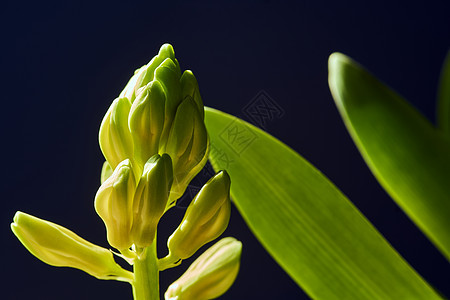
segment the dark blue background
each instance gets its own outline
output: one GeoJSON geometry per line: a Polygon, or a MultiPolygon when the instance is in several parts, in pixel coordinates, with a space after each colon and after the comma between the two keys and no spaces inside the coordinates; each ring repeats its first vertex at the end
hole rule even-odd
{"type": "MultiPolygon", "coordinates": [[[[198,80],[205,105],[238,115],[260,90],[264,90],[285,112],[285,116],[267,123],[267,131],[295,149],[327,175],[357,206],[417,271],[439,290],[450,296],[450,265],[385,193],[368,170],[345,129],[328,90],[327,79],[327,58],[333,51],[340,51],[354,58],[404,96],[434,122],[436,88],[441,65],[450,44],[450,25],[448,1],[409,2],[375,1],[234,1],[210,3],[206,1],[158,1],[105,1],[18,1],[6,0],[0,12],[1,46],[1,121],[2,146],[1,215],[3,288],[2,299],[131,299],[131,289],[127,284],[97,280],[75,269],[48,267],[29,254],[12,235],[9,225],[16,210],[21,210],[66,226],[91,241],[107,247],[103,223],[93,210],[93,199],[99,184],[99,176],[103,159],[96,140],[100,122],[110,103],[119,93],[135,69],[148,62],[164,42],[171,42],[183,69],[192,69],[198,80]]],[[[235,209],[227,233],[242,240],[244,244],[241,272],[235,284],[222,299],[307,299],[307,297],[272,259],[252,236],[235,209]]],[[[187,266],[162,273],[161,282],[163,291],[187,266]]],[[[178,210],[162,224],[174,226],[182,211],[178,210]]],[[[161,237],[161,252],[166,251],[161,237]]],[[[162,230],[163,237],[171,232],[162,230]]]]}

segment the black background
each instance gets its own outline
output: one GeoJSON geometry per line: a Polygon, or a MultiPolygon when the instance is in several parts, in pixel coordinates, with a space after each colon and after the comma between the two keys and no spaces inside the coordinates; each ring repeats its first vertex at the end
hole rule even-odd
{"type": "MultiPolygon", "coordinates": [[[[110,103],[119,93],[135,69],[148,62],[166,41],[173,45],[182,69],[192,69],[197,78],[205,105],[242,116],[242,110],[262,89],[286,112],[282,117],[268,122],[266,130],[299,152],[329,177],[356,205],[418,272],[445,295],[450,296],[450,265],[386,194],[368,170],[345,129],[331,97],[327,83],[327,58],[333,51],[343,52],[361,63],[405,97],[434,123],[436,89],[441,65],[450,44],[449,1],[373,1],[232,1],[211,3],[207,1],[107,1],[3,1],[0,12],[1,34],[1,135],[2,145],[1,216],[3,288],[2,299],[132,299],[128,284],[97,280],[78,270],[50,267],[28,254],[11,233],[9,225],[17,209],[66,226],[88,240],[107,247],[104,225],[93,209],[93,199],[99,184],[100,171],[103,160],[97,141],[98,127],[110,103]]],[[[233,210],[232,219],[226,233],[243,241],[242,269],[235,284],[221,299],[307,299],[307,297],[272,259],[252,236],[237,211],[233,210]]],[[[160,243],[161,255],[165,252],[164,238],[182,215],[182,210],[178,209],[162,223],[160,243]]],[[[161,274],[162,291],[188,266],[187,262],[181,267],[161,274]]]]}

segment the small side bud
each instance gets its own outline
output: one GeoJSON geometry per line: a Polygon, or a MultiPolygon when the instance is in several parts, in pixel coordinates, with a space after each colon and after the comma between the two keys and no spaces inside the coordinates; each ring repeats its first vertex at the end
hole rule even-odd
{"type": "Polygon", "coordinates": [[[33,216],[22,212],[17,212],[14,217],[14,221],[11,225],[12,231],[24,246],[35,256],[42,261],[52,266],[77,268],[99,279],[113,279],[121,281],[132,282],[134,274],[121,268],[114,260],[112,253],[108,250],[84,240],[73,232],[59,225],[33,216]]]}
{"type": "Polygon", "coordinates": [[[209,140],[205,126],[200,114],[195,103],[191,97],[187,96],[181,103],[178,108],[168,137],[167,145],[165,150],[172,157],[174,168],[174,184],[171,196],[175,198],[170,200],[171,204],[175,200],[182,196],[189,183],[202,168],[206,164],[209,147],[209,140]]]}
{"type": "Polygon", "coordinates": [[[127,98],[119,98],[114,100],[102,122],[99,133],[99,141],[102,152],[113,169],[122,161],[127,158],[130,158],[133,153],[133,147],[131,135],[128,126],[128,115],[130,111],[131,104],[127,98]]]}
{"type": "Polygon", "coordinates": [[[226,228],[229,222],[231,206],[229,194],[230,190],[230,178],[226,171],[221,171],[208,181],[198,193],[188,207],[182,222],[169,238],[167,243],[169,251],[169,255],[165,261],[181,259],[185,259],[193,255],[202,246],[220,236],[226,228]]]}
{"type": "Polygon", "coordinates": [[[202,99],[199,90],[198,83],[194,75],[191,70],[187,70],[183,72],[183,74],[180,80],[182,97],[183,99],[187,96],[189,96],[193,99],[196,104],[199,111],[200,112],[202,121],[203,121],[204,117],[204,108],[202,99]]]}
{"type": "Polygon", "coordinates": [[[97,193],[95,199],[95,207],[96,211],[105,224],[107,231],[107,237],[109,244],[122,252],[126,252],[131,247],[132,243],[130,234],[132,223],[132,215],[133,199],[136,186],[131,163],[127,158],[117,166],[111,176],[102,184],[97,193]]]}
{"type": "MultiPolygon", "coordinates": [[[[181,89],[180,82],[181,72],[178,65],[173,59],[167,58],[156,68],[154,76],[154,80],[159,82],[162,86],[166,97],[165,110],[165,115],[164,128],[162,133],[161,138],[164,142],[166,140],[169,134],[170,127],[175,115],[177,108],[182,100],[181,95],[181,89]]],[[[160,146],[164,148],[164,144],[160,146]]]]}
{"type": "Polygon", "coordinates": [[[133,141],[135,158],[142,167],[150,157],[158,153],[160,138],[164,126],[165,104],[165,95],[162,87],[160,83],[156,81],[152,81],[146,86],[136,99],[133,104],[130,111],[128,122],[133,141]]]}
{"type": "Polygon", "coordinates": [[[229,289],[236,279],[240,265],[240,259],[242,248],[242,243],[232,237],[228,237],[221,240],[207,250],[193,262],[186,272],[176,281],[170,285],[165,294],[165,300],[201,300],[214,299],[224,294],[229,289]]]}
{"type": "Polygon", "coordinates": [[[167,59],[172,60],[179,69],[179,65],[175,58],[175,54],[173,48],[170,44],[165,44],[161,46],[158,54],[146,65],[140,68],[135,74],[129,82],[120,96],[124,95],[133,103],[138,95],[141,88],[145,86],[150,82],[154,80],[155,74],[155,70],[167,59]]]}
{"type": "Polygon", "coordinates": [[[133,241],[137,248],[141,248],[148,247],[154,241],[158,222],[164,213],[173,179],[172,168],[172,164],[170,156],[166,154],[160,156],[157,154],[150,158],[144,167],[143,174],[137,187],[133,202],[133,216],[132,237],[133,241]]]}

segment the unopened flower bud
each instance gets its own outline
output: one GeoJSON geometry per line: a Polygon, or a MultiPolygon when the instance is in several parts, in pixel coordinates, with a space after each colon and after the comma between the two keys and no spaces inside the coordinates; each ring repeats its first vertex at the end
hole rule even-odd
{"type": "Polygon", "coordinates": [[[193,99],[196,104],[201,116],[202,121],[204,118],[204,108],[202,99],[199,90],[198,83],[194,75],[191,70],[187,70],[183,72],[183,74],[180,80],[182,97],[183,99],[187,96],[189,96],[193,99]]]}
{"type": "Polygon", "coordinates": [[[167,243],[169,251],[168,258],[173,261],[177,259],[185,259],[191,256],[201,247],[221,235],[226,228],[229,222],[231,206],[229,194],[230,190],[230,178],[226,171],[221,171],[208,181],[202,188],[194,198],[188,207],[184,217],[179,226],[169,238],[167,243]]]}
{"type": "Polygon", "coordinates": [[[103,124],[109,124],[110,112],[106,115],[100,132],[101,148],[112,168],[125,158],[130,158],[135,167],[136,177],[140,176],[143,166],[149,158],[155,154],[167,153],[171,156],[174,170],[174,181],[169,198],[169,207],[175,205],[176,200],[183,195],[189,183],[205,165],[209,155],[209,140],[204,123],[204,109],[198,86],[197,80],[191,71],[186,71],[182,74],[172,46],[168,44],[164,44],[157,55],[146,65],[137,70],[120,95],[121,99],[128,99],[131,106],[128,117],[128,130],[121,132],[126,142],[110,137],[109,128],[103,124]],[[124,149],[124,145],[130,145],[124,149]],[[114,143],[114,147],[109,145],[114,143]]]}
{"type": "Polygon", "coordinates": [[[173,178],[171,158],[166,153],[161,156],[157,154],[148,160],[144,167],[143,174],[139,182],[134,196],[133,207],[133,215],[132,238],[135,245],[139,248],[148,247],[154,241],[158,222],[164,213],[166,206],[173,178]]]}
{"type": "MultiPolygon", "coordinates": [[[[154,80],[160,82],[163,88],[166,97],[165,110],[165,116],[164,127],[161,138],[164,142],[168,137],[171,125],[174,119],[177,108],[182,100],[181,95],[181,88],[180,84],[181,72],[178,65],[171,59],[167,58],[161,65],[156,68],[155,73],[154,80]]],[[[164,149],[165,143],[160,146],[164,149]]]]}
{"type": "Polygon", "coordinates": [[[127,98],[117,98],[113,102],[105,116],[102,122],[99,133],[99,141],[102,152],[113,169],[122,161],[133,156],[133,145],[131,135],[128,126],[128,115],[130,111],[131,104],[127,98]]]}
{"type": "Polygon", "coordinates": [[[131,163],[127,158],[117,166],[112,174],[100,187],[95,198],[95,208],[98,214],[102,219],[105,224],[107,231],[107,238],[110,245],[121,251],[126,252],[132,244],[130,232],[132,224],[132,215],[133,199],[136,187],[136,183],[134,177],[131,163]]]}
{"type": "Polygon", "coordinates": [[[135,71],[135,73],[119,96],[122,97],[127,97],[131,103],[133,103],[138,94],[139,89],[145,86],[150,82],[154,80],[154,75],[156,68],[164,62],[168,58],[174,62],[179,70],[179,64],[175,58],[175,54],[173,48],[170,44],[165,44],[161,46],[158,54],[146,65],[135,71]]]}
{"type": "Polygon", "coordinates": [[[187,96],[178,107],[176,113],[168,138],[167,145],[165,149],[172,159],[174,167],[174,180],[173,193],[175,200],[182,196],[188,184],[203,167],[206,163],[209,149],[209,140],[205,126],[202,118],[195,103],[191,97],[187,96]]]}
{"type": "Polygon", "coordinates": [[[221,240],[207,250],[193,262],[186,272],[176,281],[170,285],[165,294],[165,300],[204,300],[217,298],[226,292],[231,286],[235,280],[239,271],[242,246],[241,242],[231,237],[228,237],[221,240]]]}
{"type": "Polygon", "coordinates": [[[144,165],[149,158],[158,153],[161,134],[164,126],[165,112],[165,95],[162,85],[157,81],[152,81],[146,86],[133,103],[129,115],[128,122],[134,145],[134,157],[138,162],[139,164],[144,165]]]}
{"type": "Polygon", "coordinates": [[[130,282],[133,280],[133,274],[123,269],[115,262],[112,254],[109,250],[93,244],[83,239],[71,231],[59,225],[30,215],[22,212],[17,212],[14,217],[14,221],[11,225],[12,231],[24,246],[35,256],[42,261],[52,266],[76,268],[82,270],[95,277],[101,279],[112,279],[130,282]]]}

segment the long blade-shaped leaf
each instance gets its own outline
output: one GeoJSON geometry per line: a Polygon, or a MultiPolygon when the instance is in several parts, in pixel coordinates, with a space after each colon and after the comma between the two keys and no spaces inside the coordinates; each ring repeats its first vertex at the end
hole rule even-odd
{"type": "Polygon", "coordinates": [[[398,95],[383,84],[350,59],[342,54],[336,53],[330,57],[329,66],[329,84],[338,108],[352,137],[368,165],[380,183],[397,203],[432,241],[449,260],[450,258],[450,144],[448,139],[417,111],[398,95]]]}
{"type": "Polygon", "coordinates": [[[205,119],[211,142],[210,158],[215,169],[227,169],[232,179],[231,194],[237,207],[256,237],[286,272],[314,299],[435,299],[439,297],[423,280],[398,254],[367,220],[337,188],[322,174],[294,151],[268,134],[237,118],[213,109],[207,109],[205,119]]]}
{"type": "Polygon", "coordinates": [[[438,126],[440,128],[448,135],[450,135],[450,50],[446,57],[442,68],[438,92],[437,120],[438,126]]]}

